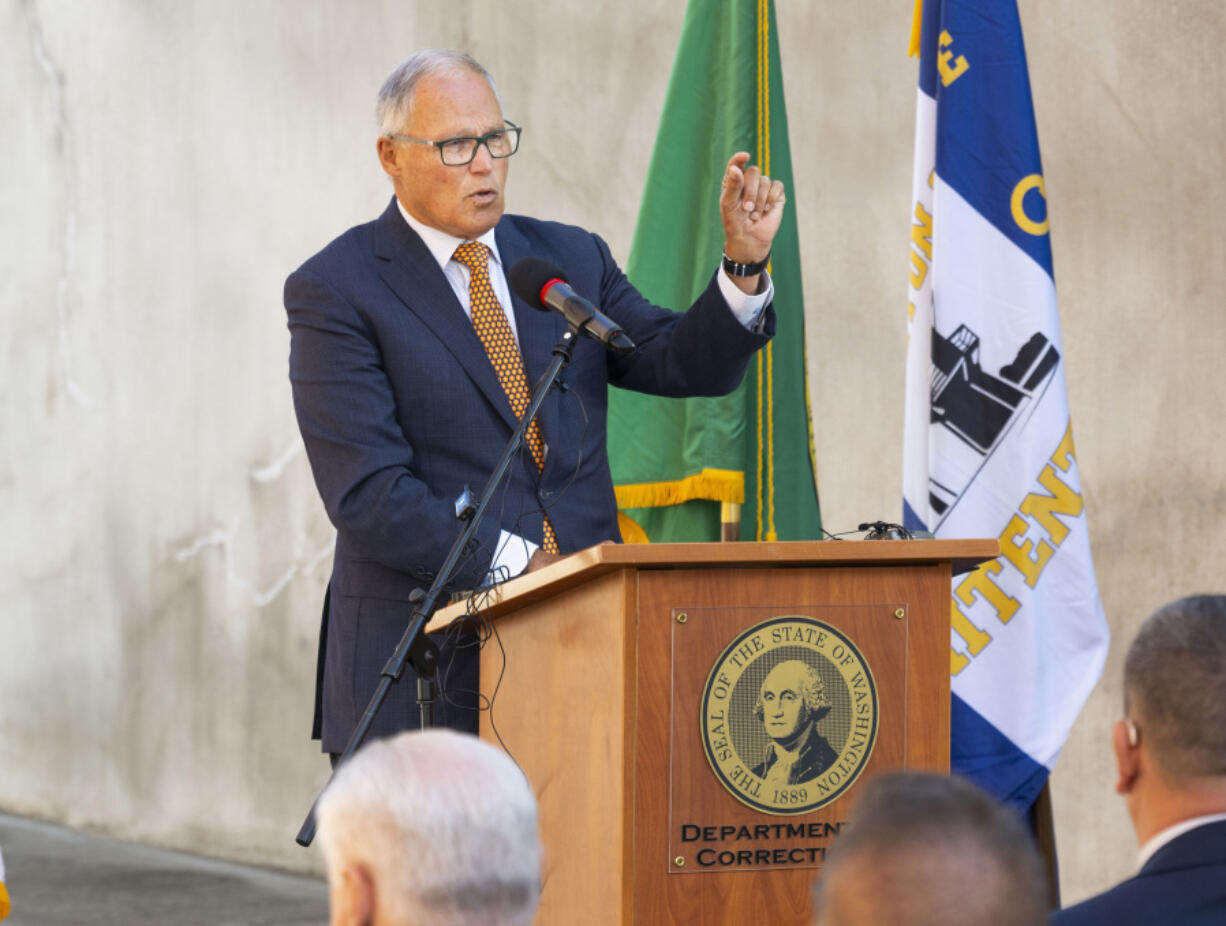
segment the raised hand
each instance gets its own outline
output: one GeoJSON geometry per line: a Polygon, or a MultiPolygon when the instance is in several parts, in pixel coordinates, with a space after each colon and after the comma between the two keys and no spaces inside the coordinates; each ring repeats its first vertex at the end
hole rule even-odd
{"type": "Polygon", "coordinates": [[[764,176],[757,166],[747,166],[751,156],[745,152],[736,152],[729,161],[721,185],[720,210],[726,238],[725,252],[732,260],[742,263],[755,263],[766,258],[770,252],[773,239],[779,228],[786,199],[783,182],[764,176]]]}

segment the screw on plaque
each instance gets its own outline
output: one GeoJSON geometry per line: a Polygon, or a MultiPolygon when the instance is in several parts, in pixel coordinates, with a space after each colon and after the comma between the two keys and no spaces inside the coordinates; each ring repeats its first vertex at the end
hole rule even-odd
{"type": "Polygon", "coordinates": [[[681,624],[685,624],[687,622],[688,618],[687,614],[683,612],[676,616],[676,621],[681,624]]]}
{"type": "Polygon", "coordinates": [[[906,612],[904,608],[897,608],[894,612],[895,618],[899,620],[904,620],[906,612]]]}
{"type": "Polygon", "coordinates": [[[680,856],[679,856],[674,859],[674,866],[680,868],[685,866],[685,858],[680,856]]]}

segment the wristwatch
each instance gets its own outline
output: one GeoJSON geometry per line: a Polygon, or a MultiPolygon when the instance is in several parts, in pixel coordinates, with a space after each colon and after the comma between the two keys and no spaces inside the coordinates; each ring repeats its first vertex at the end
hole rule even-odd
{"type": "Polygon", "coordinates": [[[723,268],[730,276],[739,277],[750,277],[763,273],[769,262],[772,253],[768,252],[765,258],[760,261],[752,263],[741,263],[733,260],[724,252],[722,263],[723,268]]]}

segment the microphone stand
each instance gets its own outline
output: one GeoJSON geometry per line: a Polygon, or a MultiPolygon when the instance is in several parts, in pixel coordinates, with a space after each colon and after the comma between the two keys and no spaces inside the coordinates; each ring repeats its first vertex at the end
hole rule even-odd
{"type": "MultiPolygon", "coordinates": [[[[418,678],[418,699],[423,729],[433,725],[434,681],[439,655],[437,645],[422,632],[444,587],[452,577],[462,556],[469,552],[469,544],[489,504],[519,449],[527,430],[561,371],[572,359],[578,329],[572,325],[552,350],[553,360],[537,384],[531,400],[475,506],[467,488],[456,502],[456,515],[465,525],[428,590],[414,589],[409,598],[414,607],[410,620],[391,657],[382,670],[379,684],[335,766],[338,770],[363,743],[376,716],[393,685],[400,680],[407,662],[411,663],[418,678]]],[[[319,800],[317,796],[296,838],[298,844],[307,848],[312,842],[316,831],[315,810],[319,800]]]]}

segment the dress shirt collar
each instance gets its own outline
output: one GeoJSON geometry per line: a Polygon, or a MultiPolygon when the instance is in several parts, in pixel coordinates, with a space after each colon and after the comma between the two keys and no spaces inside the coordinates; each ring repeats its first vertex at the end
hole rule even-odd
{"type": "Polygon", "coordinates": [[[1200,826],[1220,821],[1226,821],[1226,813],[1199,816],[1185,820],[1164,829],[1154,836],[1141,847],[1138,858],[1138,868],[1143,868],[1157,851],[1180,836],[1200,826]]]}
{"type": "MultiPolygon", "coordinates": [[[[440,230],[424,224],[411,215],[397,198],[396,202],[400,213],[408,224],[419,236],[441,268],[445,270],[446,266],[453,258],[454,252],[459,245],[470,239],[458,238],[440,230]]],[[[495,229],[492,228],[476,240],[486,245],[490,251],[492,261],[501,269],[501,262],[495,238],[495,229]]]]}

